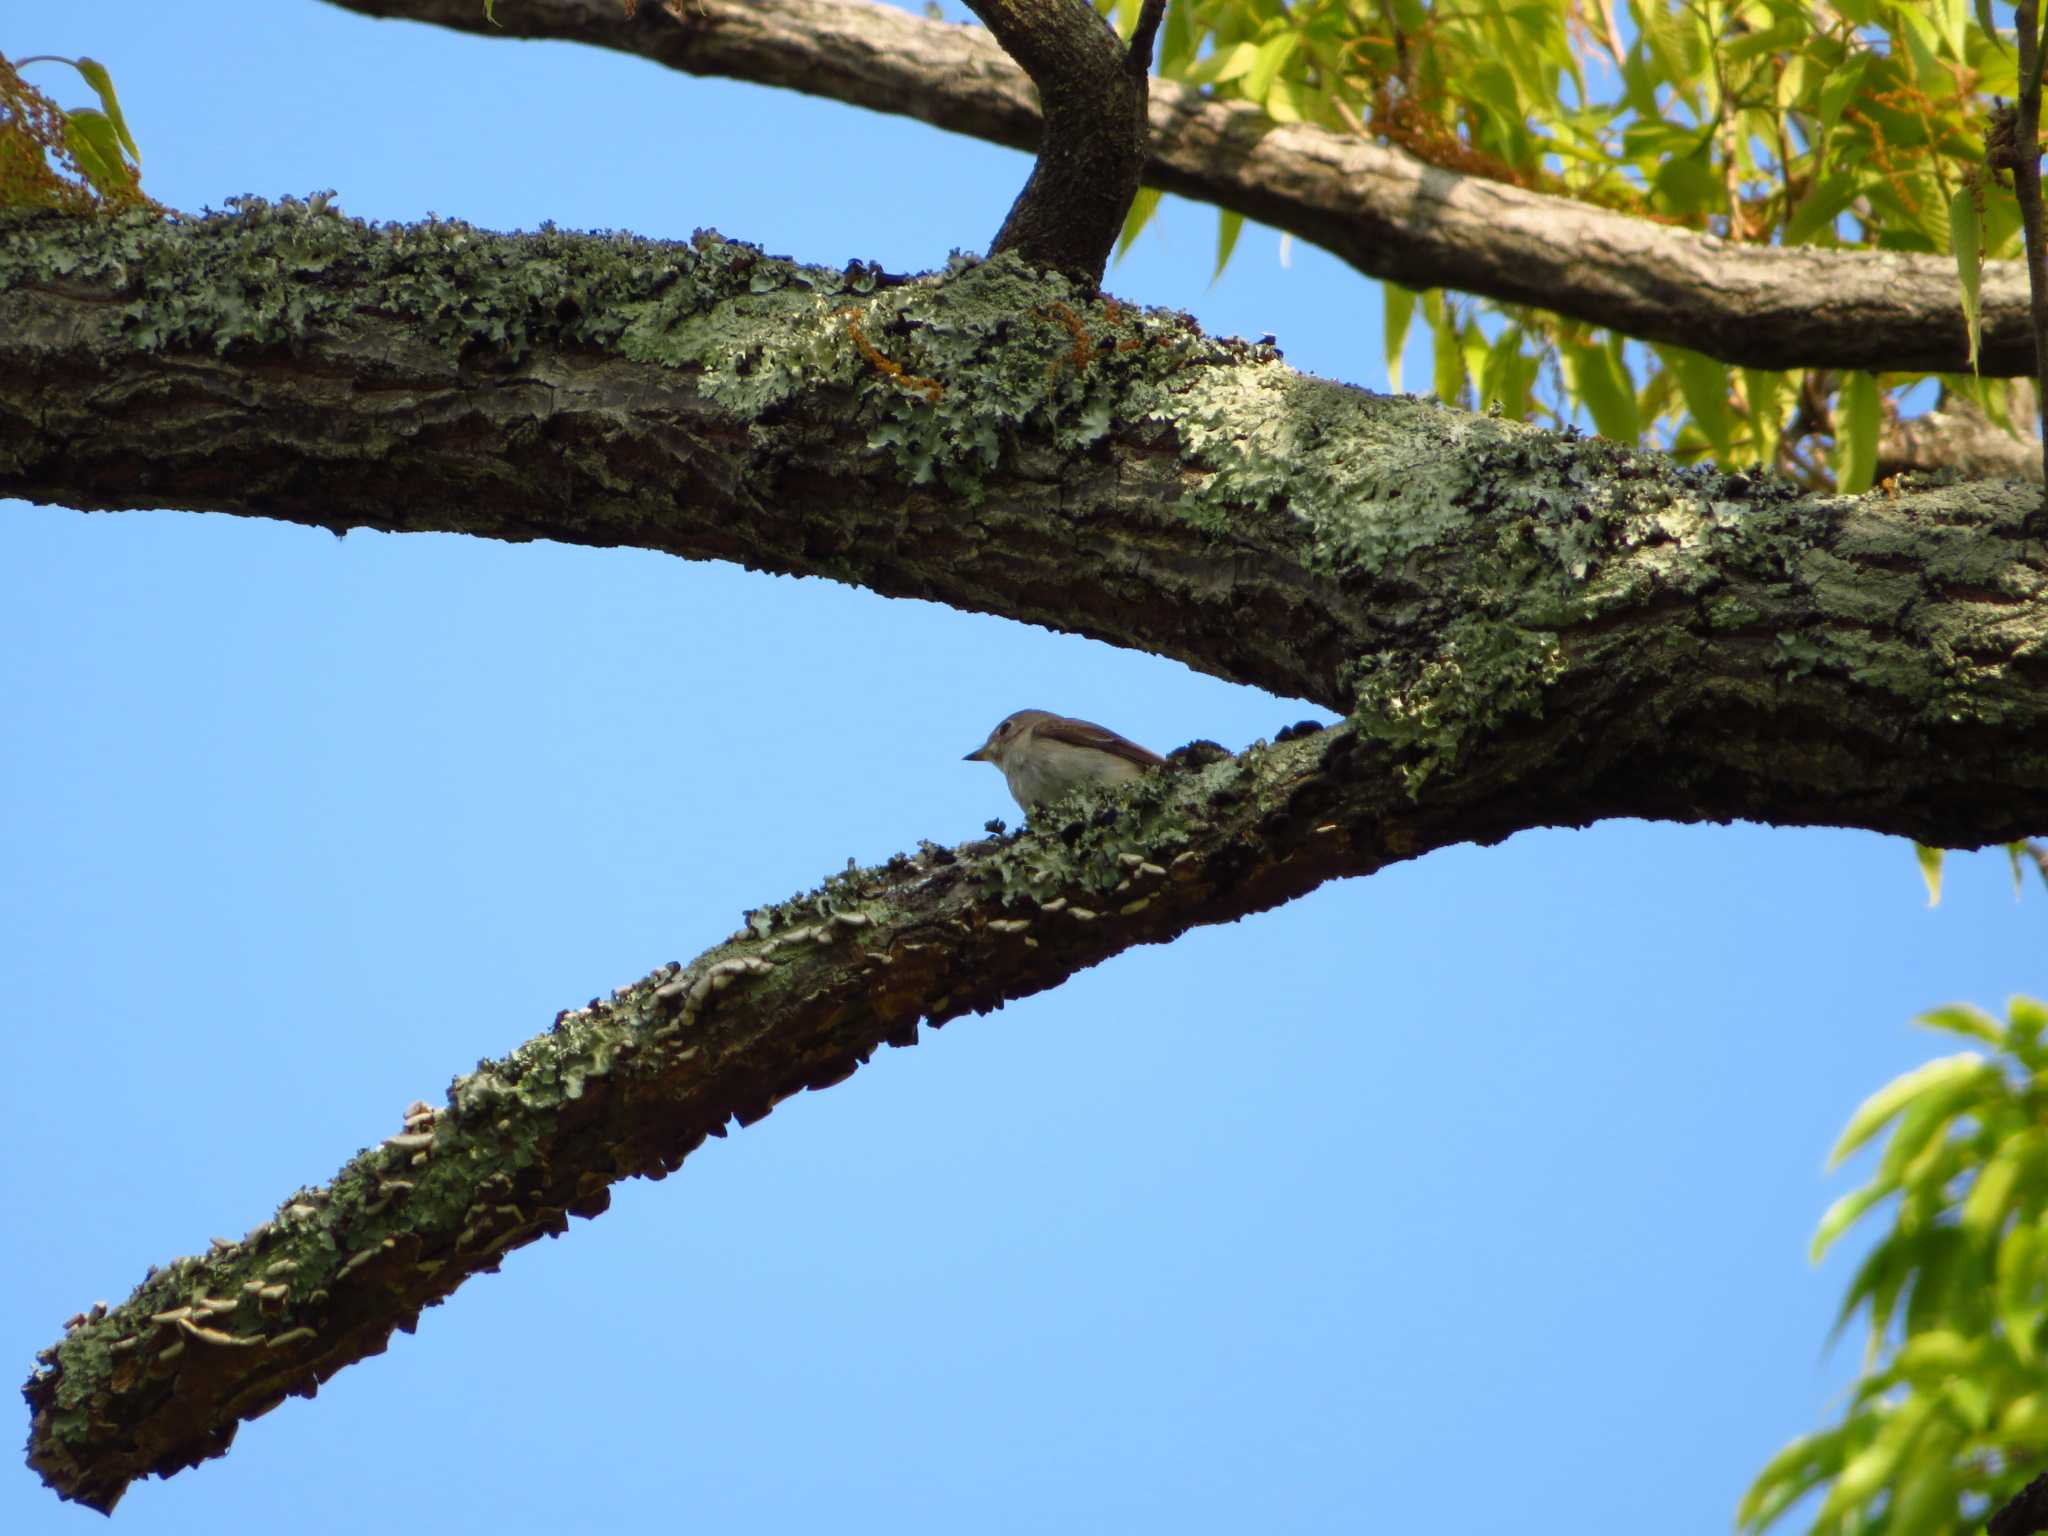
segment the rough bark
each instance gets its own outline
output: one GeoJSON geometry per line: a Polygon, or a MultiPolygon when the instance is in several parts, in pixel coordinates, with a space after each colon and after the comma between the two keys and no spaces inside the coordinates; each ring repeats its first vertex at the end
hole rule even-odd
{"type": "Polygon", "coordinates": [[[1074,0],[967,0],[1003,48],[1031,77],[1043,106],[1044,128],[1033,170],[991,246],[990,255],[1013,254],[1034,267],[1068,273],[1090,288],[1098,285],[1139,183],[1146,156],[1148,75],[1153,43],[1165,0],[1147,0],[1128,50],[1093,9],[1074,0]]]}
{"type": "Polygon", "coordinates": [[[1062,806],[1017,839],[922,851],[755,914],[741,933],[596,1003],[467,1078],[319,1191],[299,1191],[242,1241],[165,1267],[111,1313],[81,1317],[29,1380],[32,1464],[64,1496],[109,1509],[131,1480],[221,1454],[239,1423],[360,1359],[507,1250],[602,1209],[616,1179],[671,1170],[703,1138],[848,1074],[882,1042],[1043,989],[1098,961],[1444,845],[1615,815],[1853,825],[1957,847],[2025,837],[2048,821],[2048,550],[2021,533],[2036,492],[1982,484],[1859,498],[1803,498],[1784,483],[1676,467],[1664,457],[1296,376],[1269,349],[1207,340],[1183,317],[1116,306],[1006,258],[915,280],[798,266],[707,234],[682,245],[553,233],[504,238],[450,223],[371,229],[303,204],[196,221],[0,219],[0,493],[90,509],[173,507],[359,527],[630,545],[840,579],[1094,634],[1346,711],[1344,727],[1232,757],[1196,753],[1120,795],[1062,806]]]}
{"type": "MultiPolygon", "coordinates": [[[[1173,82],[1153,80],[1150,93],[1151,153],[1147,184],[1236,211],[1320,245],[1367,275],[1421,288],[1446,287],[1547,310],[1750,367],[1965,372],[1970,368],[1953,261],[1923,254],[1746,245],[1424,165],[1402,151],[1306,125],[1276,125],[1249,104],[1216,102],[1173,82]]],[[[568,39],[621,50],[682,70],[797,89],[1027,150],[1037,147],[1040,125],[1030,82],[983,30],[928,21],[864,0],[671,0],[626,19],[617,0],[530,0],[500,8],[494,29],[470,0],[329,0],[364,15],[409,18],[486,35],[568,39]]],[[[1982,373],[1995,376],[2032,375],[2035,354],[2025,273],[2020,262],[1991,262],[1984,268],[1982,373]]]]}

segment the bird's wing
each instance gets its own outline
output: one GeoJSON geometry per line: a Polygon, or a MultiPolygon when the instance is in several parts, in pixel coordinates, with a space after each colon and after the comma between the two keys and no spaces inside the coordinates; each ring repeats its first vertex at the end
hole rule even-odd
{"type": "Polygon", "coordinates": [[[1162,766],[1165,760],[1157,754],[1111,730],[1091,722],[1063,717],[1038,722],[1034,729],[1041,736],[1075,746],[1109,753],[1143,768],[1162,766]]]}

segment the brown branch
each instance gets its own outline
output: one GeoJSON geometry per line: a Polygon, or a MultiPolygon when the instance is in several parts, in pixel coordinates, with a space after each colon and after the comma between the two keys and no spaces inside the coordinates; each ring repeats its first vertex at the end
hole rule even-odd
{"type": "Polygon", "coordinates": [[[2037,1477],[1991,1516],[1987,1524],[1988,1536],[2031,1536],[2048,1529],[2048,1472],[2037,1477]]]}
{"type": "Polygon", "coordinates": [[[413,1106],[395,1134],[353,1160],[324,1188],[298,1191],[241,1240],[155,1270],[121,1306],[79,1318],[30,1379],[31,1464],[60,1496],[110,1512],[136,1477],[169,1475],[227,1451],[240,1424],[292,1397],[311,1397],[337,1371],[382,1349],[474,1274],[496,1271],[508,1252],[605,1210],[618,1179],[665,1176],[706,1139],[762,1119],[784,1097],[843,1081],[881,1045],[914,1045],[920,1029],[1042,990],[1122,949],[1275,905],[1329,878],[1387,862],[1386,827],[1375,816],[1341,827],[1317,811],[1335,802],[1333,771],[1377,784],[1357,805],[1399,817],[1412,851],[1430,834],[1397,787],[1347,736],[1254,754],[1202,773],[1159,774],[1109,811],[1094,801],[1019,841],[975,843],[837,875],[812,894],[749,914],[749,926],[685,966],[665,966],[453,1083],[442,1107],[413,1106]]]}
{"type": "Polygon", "coordinates": [[[1029,73],[1041,101],[1045,123],[1033,170],[991,245],[990,254],[1013,253],[1035,267],[1068,273],[1092,288],[1098,285],[1138,186],[1146,158],[1148,76],[1151,45],[1164,0],[1150,0],[1129,48],[1121,47],[1103,19],[1083,0],[966,0],[1008,54],[1029,73]]]}
{"type": "Polygon", "coordinates": [[[2010,169],[2020,213],[2026,259],[2044,466],[2048,468],[2048,392],[2038,371],[2048,364],[2048,229],[2045,225],[2040,168],[2041,64],[2037,0],[2016,0],[2015,12],[2018,52],[2019,93],[2016,107],[1995,115],[1992,137],[2004,140],[1988,157],[1995,168],[2010,169]]]}
{"type": "MultiPolygon", "coordinates": [[[[1322,246],[1367,275],[1419,287],[1446,287],[1544,309],[1750,367],[1966,372],[1970,367],[1952,260],[1927,254],[1750,246],[1424,165],[1404,152],[1304,124],[1276,125],[1250,104],[1209,101],[1193,90],[1157,78],[1150,83],[1151,158],[1144,182],[1243,214],[1322,246]]],[[[489,36],[571,39],[648,58],[683,71],[784,86],[1030,151],[1041,131],[1029,80],[982,29],[931,22],[864,0],[671,0],[672,15],[649,5],[628,23],[613,0],[525,0],[497,11],[503,28],[492,29],[472,0],[329,0],[364,15],[410,18],[489,36]]],[[[1988,262],[1983,276],[1983,373],[1995,376],[2032,375],[2036,350],[2021,263],[1988,262]]]]}
{"type": "MultiPolygon", "coordinates": [[[[1990,419],[1966,396],[1948,395],[1933,409],[1917,417],[1887,421],[1881,430],[1877,450],[1876,476],[1880,481],[1902,473],[1954,473],[1970,479],[2011,478],[2043,481],[2043,457],[2040,439],[2031,432],[2009,432],[1990,419]]],[[[2034,414],[2036,393],[2030,383],[2014,383],[2011,409],[2016,428],[2034,414]]]]}

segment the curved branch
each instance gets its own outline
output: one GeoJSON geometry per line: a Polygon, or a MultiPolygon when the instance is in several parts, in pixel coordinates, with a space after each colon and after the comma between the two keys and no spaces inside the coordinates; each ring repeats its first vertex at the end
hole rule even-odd
{"type": "MultiPolygon", "coordinates": [[[[1150,82],[1151,157],[1145,182],[1235,211],[1321,245],[1366,275],[1420,288],[1447,287],[1556,312],[1650,341],[1680,345],[1744,367],[1966,372],[1970,368],[1952,261],[1920,254],[1745,245],[1427,166],[1400,151],[1307,125],[1276,125],[1249,104],[1216,102],[1171,81],[1150,82]]],[[[674,0],[624,21],[617,0],[529,0],[499,9],[503,30],[491,28],[471,0],[328,0],[375,17],[408,18],[481,34],[574,40],[627,52],[685,71],[789,87],[1026,150],[1036,147],[1040,126],[1030,82],[981,29],[925,21],[869,0],[674,0]]],[[[1983,272],[1983,373],[1994,376],[2032,375],[2034,353],[2027,287],[2020,262],[1992,262],[1983,272]]]]}

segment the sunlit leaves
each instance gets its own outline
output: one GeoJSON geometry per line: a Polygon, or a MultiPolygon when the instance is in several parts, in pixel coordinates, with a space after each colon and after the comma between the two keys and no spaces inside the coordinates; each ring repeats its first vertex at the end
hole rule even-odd
{"type": "MultiPolygon", "coordinates": [[[[1125,255],[1157,210],[1162,194],[1158,188],[1141,186],[1127,212],[1114,254],[1119,261],[1125,255]]],[[[1223,263],[1219,262],[1219,272],[1223,263]]]]}
{"type": "Polygon", "coordinates": [[[1957,268],[1961,302],[1968,334],[1969,360],[1973,373],[1978,365],[1982,327],[1980,298],[1982,221],[1978,206],[1981,186],[1972,178],[1951,196],[1949,210],[1951,247],[1957,268]]]}
{"type": "Polygon", "coordinates": [[[1814,1237],[1815,1259],[1871,1214],[1889,1210],[1892,1222],[1858,1266],[1842,1304],[1841,1323],[1864,1317],[1868,1331],[1865,1366],[1837,1426],[1794,1442],[1766,1465],[1737,1508],[1741,1528],[1760,1532],[1818,1492],[1808,1528],[1818,1536],[1870,1532],[1962,1532],[2028,1480],[2048,1430],[2048,1406],[2039,1371],[2048,1327],[2048,1074],[2041,1047],[2048,1011],[2038,1000],[2015,998],[2004,1020],[1963,1004],[1932,1011],[1917,1022],[1989,1046],[1931,1062],[1886,1085],[1856,1109],[1830,1157],[1836,1163],[1884,1138],[1871,1178],[1832,1204],[1814,1237]]]}
{"type": "Polygon", "coordinates": [[[0,206],[46,206],[82,210],[96,206],[128,206],[145,201],[139,186],[140,151],[124,117],[108,70],[95,60],[39,56],[10,63],[0,58],[0,206]],[[98,99],[100,106],[65,109],[21,76],[19,68],[31,64],[64,64],[75,70],[98,99]]]}
{"type": "MultiPolygon", "coordinates": [[[[1575,0],[1172,0],[1160,45],[1159,72],[1221,99],[1253,103],[1276,122],[1305,121],[1339,134],[1361,133],[1460,176],[1491,178],[1747,243],[1855,245],[1956,255],[1959,305],[1977,337],[1980,263],[2017,252],[2017,225],[2007,192],[1964,195],[1982,162],[1984,117],[1992,96],[2014,92],[2014,51],[1993,32],[1982,0],[1850,0],[1828,7],[1792,0],[1626,0],[1619,14],[1575,0]]],[[[1683,456],[1769,466],[1819,488],[1858,489],[1871,483],[1890,398],[1919,381],[1911,375],[1830,375],[1778,381],[1703,358],[1681,362],[1543,313],[1480,301],[1427,310],[1435,388],[1459,392],[1539,420],[1592,422],[1603,435],[1646,438],[1683,456]],[[1499,351],[1512,333],[1521,362],[1499,351]]],[[[1106,11],[1135,13],[1135,0],[1097,0],[1106,11]]],[[[1219,255],[1234,237],[1219,226],[1219,255]]]]}
{"type": "Polygon", "coordinates": [[[1870,488],[1874,475],[1881,410],[1876,381],[1869,373],[1858,371],[1848,375],[1845,386],[1839,393],[1836,411],[1836,446],[1834,464],[1837,485],[1842,491],[1857,492],[1870,488]]]}

